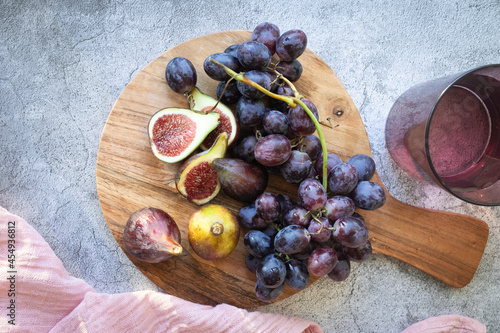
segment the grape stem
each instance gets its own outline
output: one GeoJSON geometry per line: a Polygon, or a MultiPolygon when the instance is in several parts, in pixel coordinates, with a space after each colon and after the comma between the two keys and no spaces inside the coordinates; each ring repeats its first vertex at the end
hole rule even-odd
{"type": "MultiPolygon", "coordinates": [[[[327,164],[328,158],[325,138],[322,132],[320,124],[314,115],[306,105],[300,98],[281,95],[276,94],[270,91],[251,80],[243,73],[237,73],[216,60],[210,57],[209,60],[221,68],[233,78],[258,90],[270,97],[287,103],[292,108],[297,106],[297,104],[303,108],[314,124],[321,143],[323,159],[322,178],[322,184],[325,189],[327,189],[327,164]]],[[[289,85],[296,91],[294,86],[287,80],[289,85]]],[[[297,92],[296,95],[301,96],[297,92]]]]}

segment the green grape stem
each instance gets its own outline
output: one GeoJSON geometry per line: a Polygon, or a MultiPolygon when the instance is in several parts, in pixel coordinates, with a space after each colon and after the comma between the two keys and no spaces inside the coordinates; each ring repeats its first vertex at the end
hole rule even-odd
{"type": "Polygon", "coordinates": [[[221,68],[234,79],[250,86],[260,91],[270,97],[284,102],[293,108],[298,104],[303,108],[314,124],[321,143],[323,157],[322,176],[322,184],[325,189],[327,189],[327,164],[328,158],[325,138],[322,132],[320,124],[314,115],[301,99],[297,97],[293,97],[276,94],[270,91],[251,80],[243,73],[237,73],[213,58],[209,58],[210,61],[221,68]]]}

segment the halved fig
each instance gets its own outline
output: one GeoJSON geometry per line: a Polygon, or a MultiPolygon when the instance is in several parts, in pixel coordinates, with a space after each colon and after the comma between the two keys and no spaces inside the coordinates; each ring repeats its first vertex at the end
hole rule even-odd
{"type": "Polygon", "coordinates": [[[189,96],[189,100],[191,104],[192,109],[204,112],[209,112],[216,104],[218,105],[212,110],[220,115],[219,124],[216,129],[209,134],[200,145],[200,149],[207,150],[212,146],[218,135],[224,132],[228,133],[228,148],[232,145],[238,135],[239,129],[239,124],[231,109],[221,102],[217,103],[216,99],[200,91],[196,86],[191,92],[189,96]]]}
{"type": "Polygon", "coordinates": [[[219,193],[221,186],[217,172],[209,164],[216,158],[223,158],[227,150],[227,133],[223,132],[218,137],[210,149],[191,156],[183,163],[179,169],[176,179],[176,186],[179,193],[186,197],[188,201],[201,205],[207,203],[215,197],[219,193]]]}
{"type": "Polygon", "coordinates": [[[151,117],[148,127],[148,131],[151,147],[154,154],[158,159],[168,163],[174,163],[182,160],[188,156],[198,148],[203,140],[218,126],[220,117],[219,113],[215,112],[204,113],[182,108],[165,108],[158,111],[151,117]]]}

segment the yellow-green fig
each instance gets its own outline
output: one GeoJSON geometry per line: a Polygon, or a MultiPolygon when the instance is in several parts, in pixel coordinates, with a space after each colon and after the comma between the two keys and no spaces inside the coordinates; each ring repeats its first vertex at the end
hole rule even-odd
{"type": "Polygon", "coordinates": [[[214,260],[223,258],[229,255],[236,247],[239,239],[240,231],[238,220],[234,213],[224,206],[216,204],[207,204],[198,209],[190,216],[188,228],[188,238],[191,246],[195,253],[200,257],[207,260],[214,260]]]}

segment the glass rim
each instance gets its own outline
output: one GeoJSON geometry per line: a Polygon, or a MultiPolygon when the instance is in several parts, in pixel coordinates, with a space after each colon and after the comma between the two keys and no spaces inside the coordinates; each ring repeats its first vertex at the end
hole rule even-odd
{"type": "Polygon", "coordinates": [[[481,66],[468,70],[457,75],[442,91],[439,95],[432,107],[432,109],[428,117],[425,128],[425,138],[424,142],[426,158],[428,162],[430,168],[435,178],[443,188],[451,194],[460,199],[466,202],[471,203],[476,205],[487,206],[496,206],[500,205],[500,201],[496,203],[490,203],[480,202],[470,199],[459,194],[454,191],[448,186],[443,181],[439,175],[434,167],[431,157],[429,147],[429,137],[430,125],[438,104],[449,89],[461,79],[466,76],[483,69],[489,68],[500,67],[500,64],[490,64],[481,66]]]}

